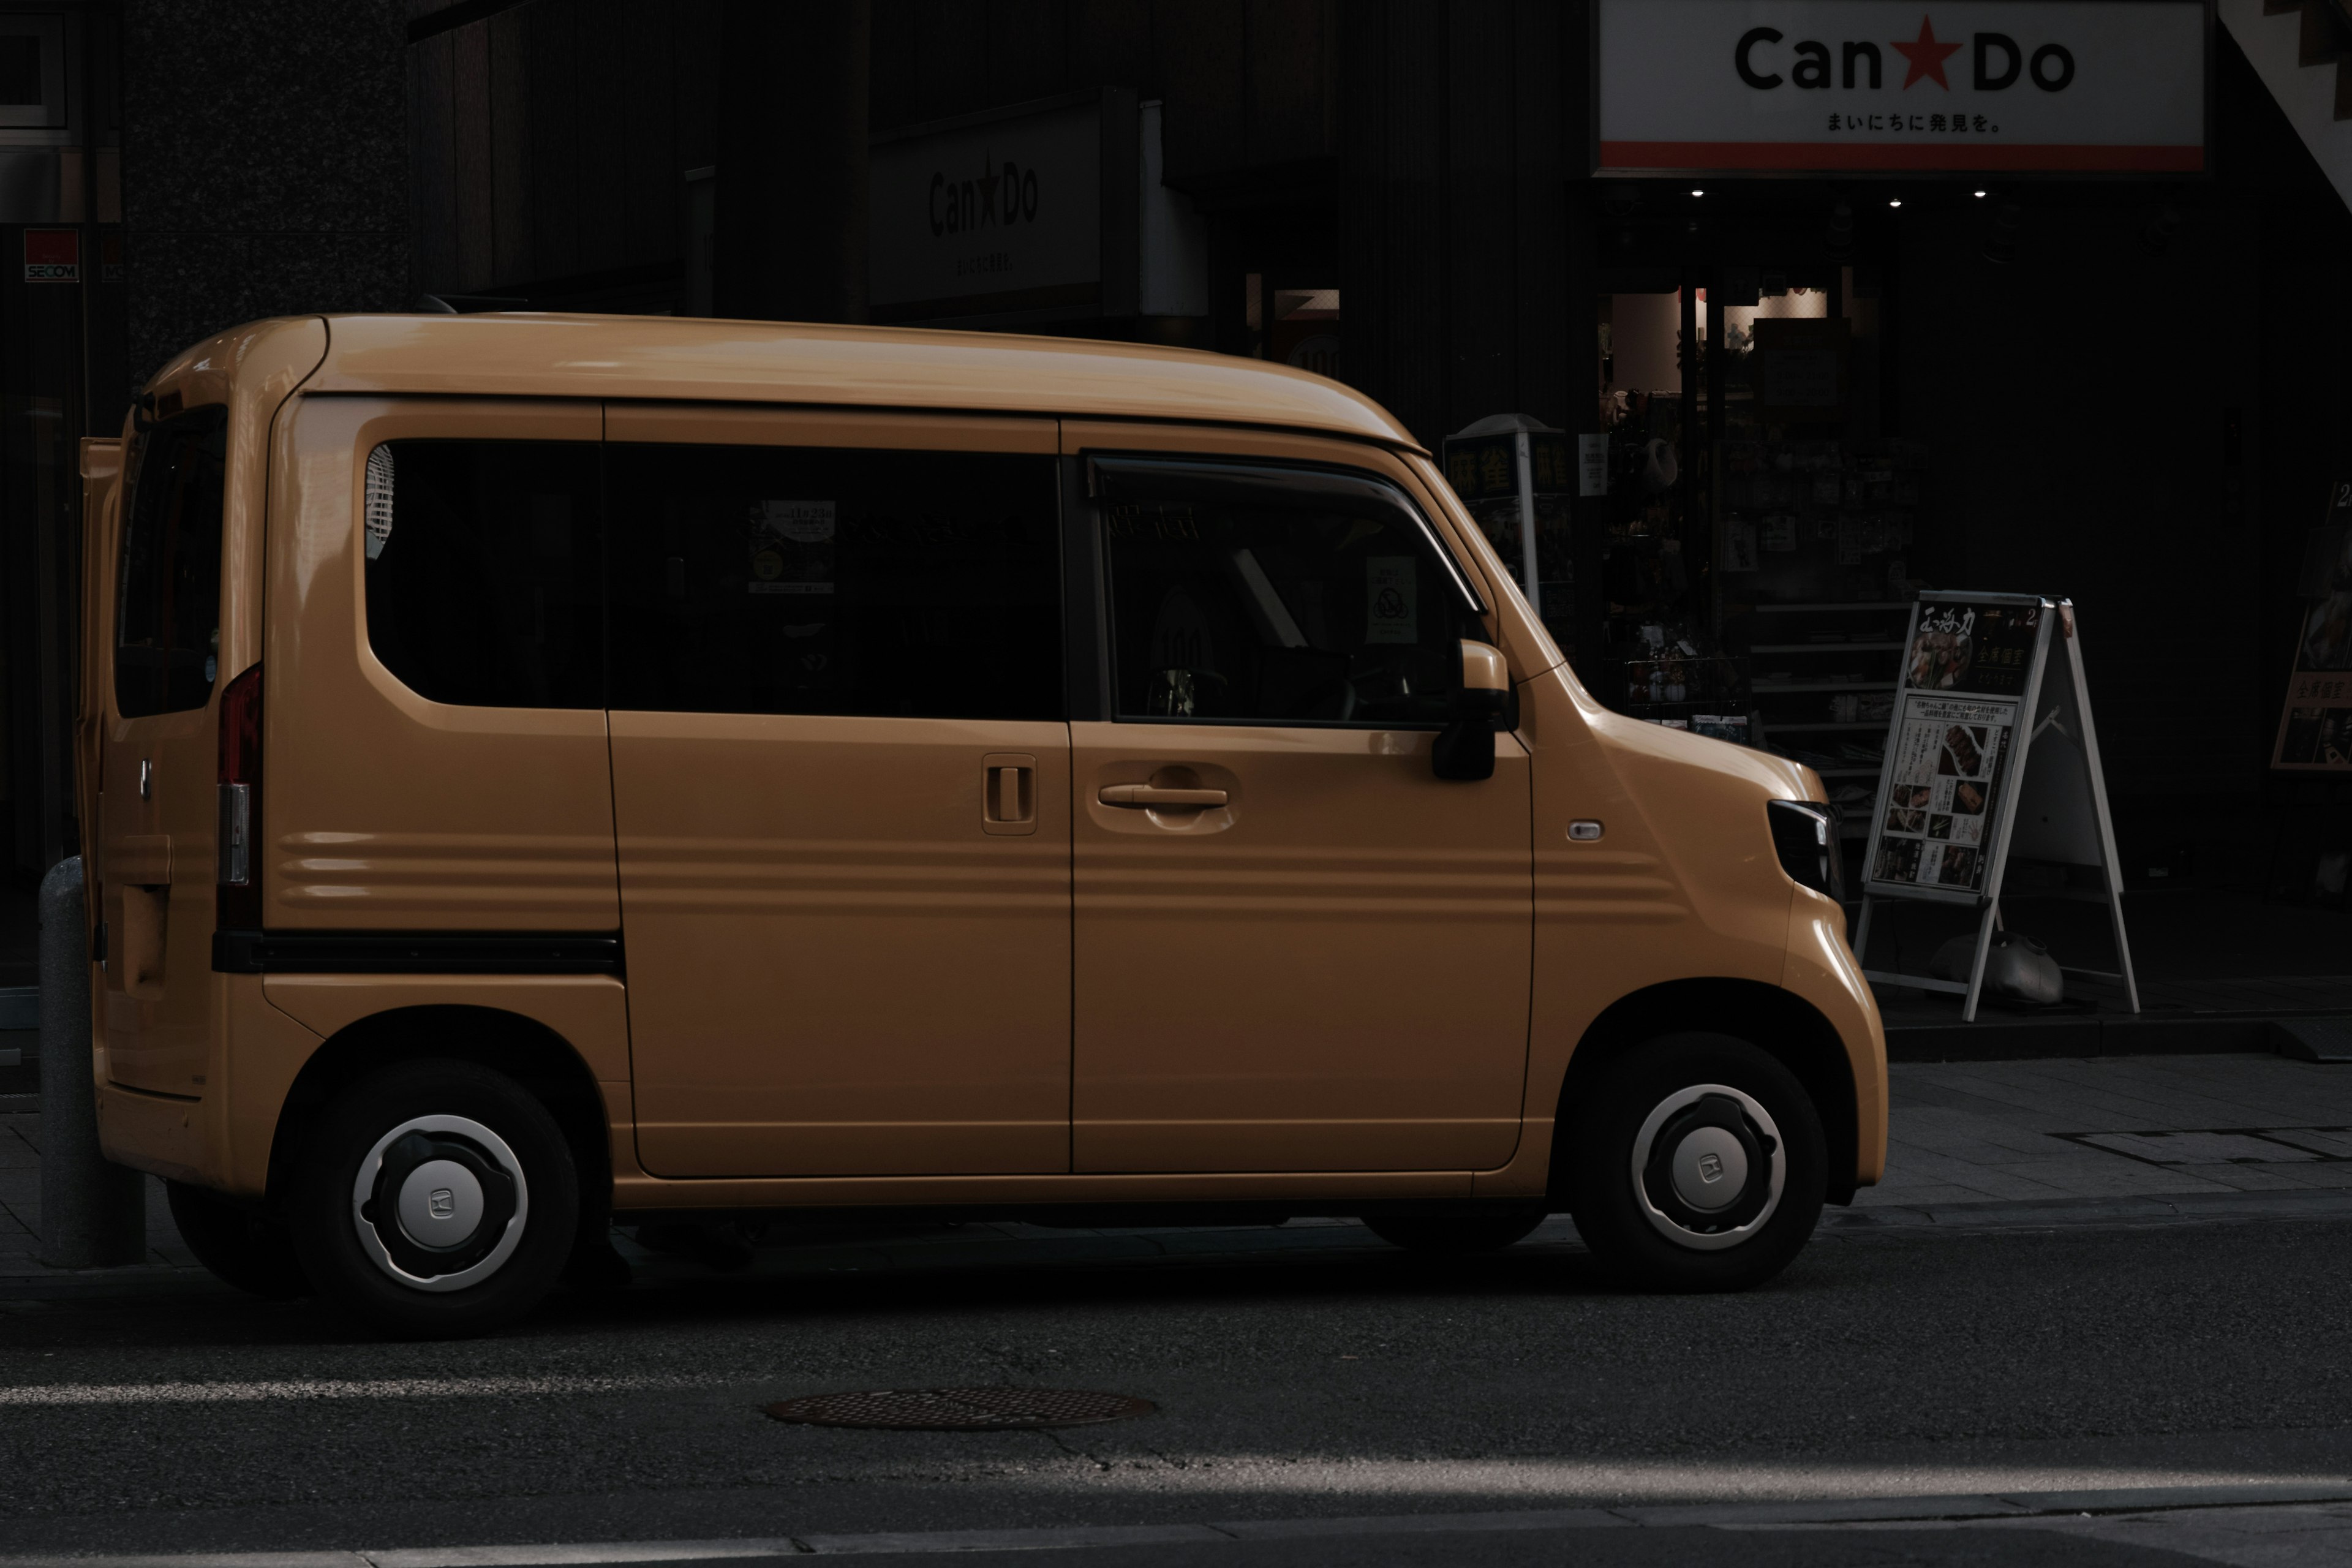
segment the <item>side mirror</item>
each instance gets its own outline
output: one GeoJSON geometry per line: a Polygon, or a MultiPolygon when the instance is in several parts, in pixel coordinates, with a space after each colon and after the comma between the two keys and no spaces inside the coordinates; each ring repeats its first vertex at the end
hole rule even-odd
{"type": "Polygon", "coordinates": [[[1507,710],[1510,694],[1509,674],[1502,654],[1495,647],[1465,638],[1461,641],[1461,679],[1453,695],[1451,719],[1435,742],[1432,757],[1435,776],[1446,780],[1476,781],[1490,778],[1495,771],[1495,727],[1507,710]]]}

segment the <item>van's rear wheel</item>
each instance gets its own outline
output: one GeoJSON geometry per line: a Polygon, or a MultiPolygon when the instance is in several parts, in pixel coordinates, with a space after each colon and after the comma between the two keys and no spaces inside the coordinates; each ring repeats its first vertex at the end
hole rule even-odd
{"type": "Polygon", "coordinates": [[[283,1301],[310,1294],[311,1288],[298,1258],[289,1228],[280,1217],[257,1205],[243,1204],[214,1191],[178,1182],[166,1182],[167,1204],[180,1237],[201,1265],[226,1284],[264,1299],[283,1301]]]}
{"type": "Polygon", "coordinates": [[[1413,1252],[1435,1256],[1465,1256],[1503,1250],[1528,1237],[1548,1216],[1543,1210],[1513,1209],[1498,1213],[1447,1215],[1365,1216],[1361,1222],[1384,1242],[1413,1252]]]}
{"type": "Polygon", "coordinates": [[[1805,1090],[1783,1065],[1752,1044],[1726,1036],[1696,1033],[1663,1037],[1621,1059],[1574,1118],[1574,1213],[1580,1235],[1612,1270],[1642,1288],[1685,1291],[1741,1289],[1769,1279],[1796,1256],[1810,1237],[1824,1200],[1826,1153],[1819,1116],[1805,1090]]]}
{"type": "Polygon", "coordinates": [[[295,1242],[304,1268],[321,1294],[389,1334],[444,1338],[481,1332],[512,1321],[534,1307],[556,1283],[574,1244],[579,1208],[578,1176],[567,1142],[547,1110],[513,1080],[471,1063],[442,1060],[396,1064],[352,1084],[330,1104],[308,1143],[291,1205],[295,1242]]]}

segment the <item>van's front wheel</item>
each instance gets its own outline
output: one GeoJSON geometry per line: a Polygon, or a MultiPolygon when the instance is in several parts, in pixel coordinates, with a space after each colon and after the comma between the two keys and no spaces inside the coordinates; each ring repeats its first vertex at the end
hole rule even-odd
{"type": "Polygon", "coordinates": [[[573,1245],[579,1200],[577,1171],[563,1136],[546,1109],[512,1079],[463,1061],[417,1061],[387,1068],[350,1086],[331,1103],[309,1142],[291,1206],[295,1243],[305,1269],[320,1292],[385,1332],[406,1337],[450,1337],[486,1331],[523,1315],[554,1287],[573,1245]]]}
{"type": "Polygon", "coordinates": [[[1826,1153],[1819,1116],[1807,1093],[1784,1066],[1754,1045],[1724,1035],[1687,1034],[1660,1038],[1625,1056],[1574,1118],[1574,1212],[1579,1232],[1605,1264],[1638,1287],[1672,1290],[1742,1289],[1771,1277],[1793,1258],[1809,1239],[1824,1200],[1826,1153]]]}

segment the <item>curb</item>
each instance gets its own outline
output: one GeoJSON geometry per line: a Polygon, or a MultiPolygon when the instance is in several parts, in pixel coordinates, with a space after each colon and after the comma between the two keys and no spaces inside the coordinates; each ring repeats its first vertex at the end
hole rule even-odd
{"type": "Polygon", "coordinates": [[[1932,1205],[1885,1205],[1825,1211],[1814,1235],[1821,1237],[1926,1230],[1950,1233],[2067,1228],[2135,1228],[2181,1224],[2216,1224],[2281,1220],[2323,1220],[2352,1216],[2352,1189],[2299,1189],[2252,1193],[2221,1193],[2089,1199],[2065,1197],[1932,1205]]]}
{"type": "Polygon", "coordinates": [[[196,1294],[258,1301],[222,1282],[200,1267],[152,1264],[81,1270],[47,1269],[16,1273],[0,1272],[0,1300],[38,1300],[181,1297],[196,1294]]]}
{"type": "Polygon", "coordinates": [[[1690,1527],[1724,1529],[1946,1523],[2147,1514],[2195,1510],[2352,1502],[2352,1482],[2313,1481],[1782,1502],[1616,1507],[1224,1521],[1200,1524],[1060,1526],[1027,1529],[811,1534],[754,1538],[427,1547],[424,1548],[119,1555],[51,1553],[0,1556],[0,1568],[538,1568],[834,1555],[968,1553],[1262,1542],[1321,1538],[1690,1527]]]}
{"type": "Polygon", "coordinates": [[[2291,1047],[2295,1026],[2342,1025],[2350,1014],[2303,1011],[2236,1015],[2062,1016],[2042,1018],[2011,1018],[1975,1023],[1889,1024],[1885,1030],[1890,1064],[2200,1055],[2298,1055],[2291,1047]]]}
{"type": "MultiPolygon", "coordinates": [[[[1381,1259],[1411,1261],[1354,1225],[1301,1225],[1290,1226],[1072,1233],[819,1244],[770,1250],[741,1272],[722,1273],[642,1249],[625,1237],[615,1237],[639,1289],[763,1284],[789,1279],[912,1278],[997,1269],[1111,1268],[1381,1259]]],[[[2352,1188],[2101,1199],[2061,1198],[1930,1205],[1881,1205],[1826,1210],[1815,1231],[1816,1240],[1850,1242],[1906,1237],[2352,1218],[2352,1188]]],[[[0,1273],[0,1301],[207,1296],[247,1300],[199,1267],[142,1265],[106,1269],[0,1273]]],[[[1571,1219],[1557,1215],[1521,1246],[1538,1252],[1583,1251],[1571,1219]]]]}

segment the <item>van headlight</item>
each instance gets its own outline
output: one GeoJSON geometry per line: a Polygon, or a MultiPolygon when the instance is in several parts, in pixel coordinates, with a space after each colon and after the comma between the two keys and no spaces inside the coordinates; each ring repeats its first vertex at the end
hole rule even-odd
{"type": "Polygon", "coordinates": [[[1768,818],[1780,864],[1793,881],[1843,903],[1843,870],[1836,809],[1827,805],[1807,801],[1774,800],[1768,803],[1768,818]]]}

